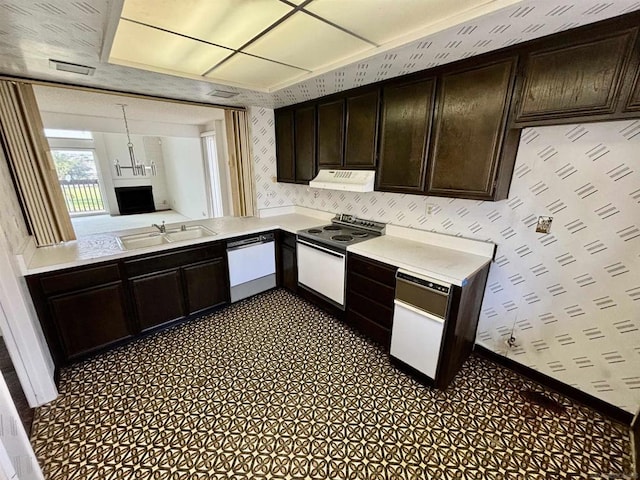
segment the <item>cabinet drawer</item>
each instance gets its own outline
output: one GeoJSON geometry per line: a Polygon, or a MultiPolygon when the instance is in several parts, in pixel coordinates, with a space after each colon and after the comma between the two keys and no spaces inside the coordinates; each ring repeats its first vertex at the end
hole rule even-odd
{"type": "Polygon", "coordinates": [[[145,257],[124,262],[127,277],[133,277],[149,273],[176,268],[189,264],[196,263],[212,259],[218,257],[224,257],[224,244],[221,242],[218,242],[202,247],[162,253],[157,255],[145,256],[145,257]]]}
{"type": "Polygon", "coordinates": [[[348,297],[348,309],[356,312],[374,322],[386,328],[391,328],[393,316],[393,309],[376,303],[369,298],[351,291],[348,297]]]}
{"type": "Polygon", "coordinates": [[[349,272],[347,286],[349,292],[354,292],[369,298],[385,307],[392,308],[395,294],[395,289],[391,286],[379,283],[373,280],[369,277],[365,277],[355,272],[349,272]]]}
{"type": "Polygon", "coordinates": [[[380,325],[361,315],[356,311],[349,309],[347,312],[347,323],[380,344],[386,347],[388,352],[388,348],[391,342],[391,330],[380,325]]]}
{"type": "Polygon", "coordinates": [[[349,273],[353,272],[372,279],[378,282],[395,288],[395,273],[397,269],[395,267],[359,256],[350,254],[348,257],[348,271],[349,273]]]}
{"type": "Polygon", "coordinates": [[[61,293],[67,291],[84,289],[103,284],[114,282],[120,279],[119,269],[117,264],[111,264],[109,265],[104,265],[63,273],[42,277],[40,280],[42,290],[46,295],[61,293]]]}

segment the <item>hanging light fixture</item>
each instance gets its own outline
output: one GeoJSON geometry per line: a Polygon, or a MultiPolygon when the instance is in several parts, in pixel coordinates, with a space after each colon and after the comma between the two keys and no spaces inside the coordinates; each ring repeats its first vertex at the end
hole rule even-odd
{"type": "Polygon", "coordinates": [[[157,170],[155,161],[152,161],[150,166],[145,165],[137,162],[135,155],[134,146],[131,140],[125,108],[127,104],[119,104],[122,109],[123,116],[127,138],[127,144],[131,165],[121,165],[119,159],[116,159],[114,164],[117,177],[118,176],[122,176],[122,169],[131,169],[134,176],[143,175],[141,176],[146,176],[146,172],[149,170],[153,176],[157,175],[157,170]]]}

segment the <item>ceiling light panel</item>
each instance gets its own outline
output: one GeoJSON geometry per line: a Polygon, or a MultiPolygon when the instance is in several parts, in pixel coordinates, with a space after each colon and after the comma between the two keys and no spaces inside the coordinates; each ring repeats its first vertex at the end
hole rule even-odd
{"type": "Polygon", "coordinates": [[[234,84],[240,84],[249,88],[254,88],[266,90],[284,82],[290,82],[307,73],[306,71],[290,67],[252,56],[239,53],[215,69],[209,74],[206,77],[212,80],[234,84]]]}
{"type": "Polygon", "coordinates": [[[281,24],[249,46],[244,51],[259,56],[309,70],[315,70],[341,61],[351,56],[365,51],[372,48],[371,45],[307,14],[302,12],[297,12],[281,24]]]}
{"type": "Polygon", "coordinates": [[[109,61],[113,63],[128,64],[134,64],[151,67],[150,70],[170,70],[191,75],[201,75],[210,68],[231,54],[231,51],[141,25],[124,20],[120,20],[111,50],[109,61]]]}
{"type": "Polygon", "coordinates": [[[144,23],[234,49],[239,48],[294,8],[278,0],[179,0],[125,0],[121,17],[144,23]]]}
{"type": "Polygon", "coordinates": [[[395,0],[391,2],[387,0],[313,0],[305,9],[369,40],[380,45],[398,38],[404,37],[413,32],[424,30],[433,25],[477,7],[492,3],[494,0],[395,0]]]}

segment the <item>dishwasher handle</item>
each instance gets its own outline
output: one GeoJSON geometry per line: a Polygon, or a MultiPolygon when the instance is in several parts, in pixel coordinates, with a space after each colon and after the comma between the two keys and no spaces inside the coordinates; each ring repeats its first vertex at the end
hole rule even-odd
{"type": "Polygon", "coordinates": [[[271,232],[270,234],[266,234],[226,243],[228,251],[236,250],[253,246],[259,244],[268,243],[274,241],[274,236],[271,232]]]}

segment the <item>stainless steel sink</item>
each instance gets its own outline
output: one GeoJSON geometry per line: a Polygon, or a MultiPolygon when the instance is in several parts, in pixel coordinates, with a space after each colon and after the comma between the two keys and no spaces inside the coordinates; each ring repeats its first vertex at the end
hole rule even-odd
{"type": "Polygon", "coordinates": [[[118,236],[117,241],[121,249],[126,250],[136,249],[196,239],[214,236],[215,232],[201,225],[195,225],[186,227],[168,230],[164,233],[156,232],[144,233],[118,236]]]}
{"type": "Polygon", "coordinates": [[[208,237],[216,235],[216,233],[209,229],[201,225],[193,225],[195,226],[190,226],[183,229],[177,229],[167,230],[165,236],[172,241],[182,241],[208,237]]]}
{"type": "Polygon", "coordinates": [[[155,233],[147,233],[128,235],[117,237],[117,241],[122,249],[128,250],[160,245],[172,242],[163,234],[153,232],[155,233]]]}

